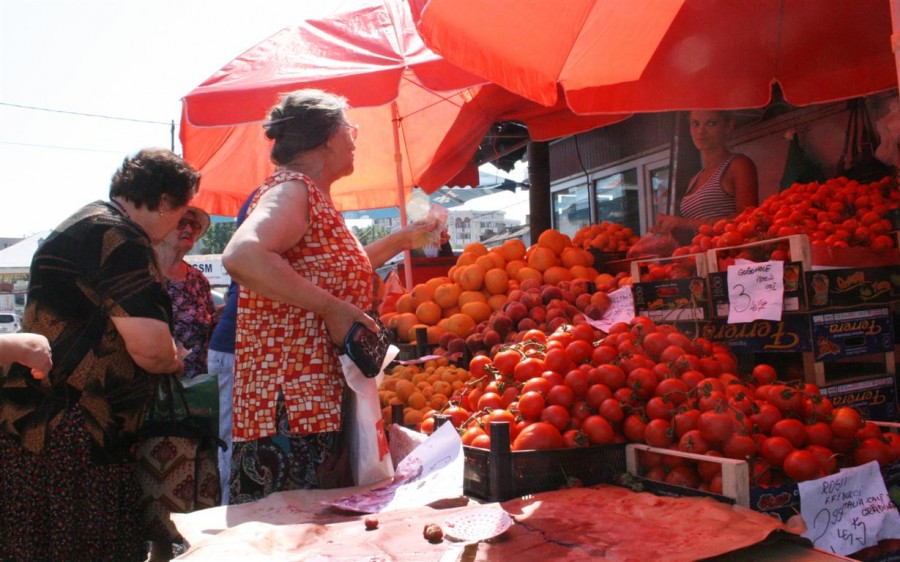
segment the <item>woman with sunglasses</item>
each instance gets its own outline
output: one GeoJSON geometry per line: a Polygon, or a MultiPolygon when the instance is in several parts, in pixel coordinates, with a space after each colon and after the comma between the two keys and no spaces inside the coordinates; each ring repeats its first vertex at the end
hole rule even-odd
{"type": "Polygon", "coordinates": [[[189,252],[210,226],[210,216],[204,211],[196,207],[189,207],[175,229],[160,242],[154,246],[162,272],[166,278],[167,291],[172,301],[173,315],[173,332],[176,342],[190,352],[184,358],[185,369],[184,376],[188,379],[207,372],[207,353],[214,321],[215,310],[209,283],[203,274],[184,260],[184,256],[189,252]]]}
{"type": "Polygon", "coordinates": [[[274,141],[270,155],[277,168],[252,200],[246,218],[223,251],[223,264],[240,287],[235,346],[233,450],[230,503],[250,502],[276,491],[321,487],[320,468],[335,462],[341,440],[341,402],[344,385],[338,350],[354,322],[358,321],[374,332],[380,328],[367,313],[374,305],[374,270],[398,252],[425,244],[428,234],[440,226],[437,221],[413,223],[363,248],[330,200],[331,183],[353,172],[357,128],[346,120],[346,99],[318,90],[301,90],[286,95],[270,112],[265,135],[274,141]]]}

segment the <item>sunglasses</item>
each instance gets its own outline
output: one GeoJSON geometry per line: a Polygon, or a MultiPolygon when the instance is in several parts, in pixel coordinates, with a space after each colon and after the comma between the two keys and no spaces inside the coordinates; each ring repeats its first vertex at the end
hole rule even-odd
{"type": "Polygon", "coordinates": [[[185,216],[180,219],[177,226],[178,230],[182,230],[189,226],[195,233],[199,233],[203,228],[200,222],[192,218],[185,216]]]}

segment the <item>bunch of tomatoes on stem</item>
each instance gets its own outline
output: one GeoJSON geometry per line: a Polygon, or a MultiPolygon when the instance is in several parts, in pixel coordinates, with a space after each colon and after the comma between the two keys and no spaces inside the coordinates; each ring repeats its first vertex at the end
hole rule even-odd
{"type": "MultiPolygon", "coordinates": [[[[900,460],[900,437],[861,417],[853,407],[834,407],[814,383],[780,381],[772,366],[758,363],[747,376],[737,375],[737,359],[725,345],[702,338],[691,339],[671,325],[657,325],[650,319],[639,315],[627,323],[616,323],[605,334],[586,323],[563,327],[549,336],[538,329],[526,332],[521,342],[503,348],[492,357],[477,355],[470,364],[472,378],[441,412],[460,431],[464,445],[490,449],[490,422],[508,422],[513,451],[550,449],[632,442],[710,456],[744,460],[750,464],[752,485],[778,485],[786,479],[800,481],[821,477],[844,467],[876,461],[883,466],[900,460]]],[[[642,463],[651,478],[721,493],[721,471],[719,463],[695,463],[683,458],[644,452],[642,463]]],[[[433,414],[423,421],[422,432],[434,431],[433,414]]]]}

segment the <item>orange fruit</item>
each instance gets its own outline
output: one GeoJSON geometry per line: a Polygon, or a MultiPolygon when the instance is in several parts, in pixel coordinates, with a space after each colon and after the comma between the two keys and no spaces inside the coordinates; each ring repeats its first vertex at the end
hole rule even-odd
{"type": "Polygon", "coordinates": [[[591,253],[585,250],[573,247],[568,247],[563,249],[562,253],[560,255],[560,260],[563,266],[570,268],[577,265],[584,266],[592,266],[594,261],[591,253]]]}
{"type": "Polygon", "coordinates": [[[534,248],[529,257],[527,262],[529,266],[542,272],[551,267],[558,264],[559,260],[556,253],[553,250],[543,246],[539,246],[534,248]]]}
{"type": "MultiPolygon", "coordinates": [[[[460,312],[459,306],[455,306],[443,309],[442,314],[442,319],[446,319],[455,314],[460,312]]],[[[440,321],[437,326],[441,326],[440,321]]],[[[445,332],[446,330],[445,326],[444,328],[445,332]]]]}
{"type": "Polygon", "coordinates": [[[435,290],[433,300],[442,308],[446,309],[457,305],[459,297],[462,292],[461,287],[455,283],[446,283],[439,285],[435,290]]]}
{"type": "Polygon", "coordinates": [[[457,259],[456,266],[472,265],[479,256],[472,252],[464,251],[457,259]]]}
{"type": "Polygon", "coordinates": [[[487,247],[483,243],[477,242],[473,242],[468,244],[464,247],[464,253],[470,252],[477,256],[475,257],[485,255],[488,251],[487,247]]]}
{"type": "Polygon", "coordinates": [[[424,302],[433,301],[434,289],[426,284],[416,284],[410,293],[413,306],[417,307],[424,302]]]}
{"type": "Polygon", "coordinates": [[[436,325],[428,327],[427,331],[428,339],[428,343],[431,345],[437,345],[441,337],[446,331],[440,327],[436,325]]]}
{"type": "Polygon", "coordinates": [[[516,278],[519,282],[523,282],[528,279],[536,279],[539,285],[543,280],[542,272],[532,267],[526,266],[519,269],[516,274],[516,278]]]}
{"type": "Polygon", "coordinates": [[[463,268],[460,274],[459,283],[463,290],[470,291],[480,290],[483,286],[486,269],[480,264],[476,263],[463,268]]]}
{"type": "Polygon", "coordinates": [[[409,330],[407,335],[408,339],[407,341],[411,343],[417,343],[417,330],[420,328],[424,330],[427,338],[427,330],[428,326],[424,324],[420,323],[415,323],[409,330]]]}
{"type": "Polygon", "coordinates": [[[491,308],[487,302],[470,302],[461,306],[461,314],[468,315],[474,320],[476,324],[489,318],[492,312],[491,308]]]}
{"type": "Polygon", "coordinates": [[[494,263],[494,267],[501,268],[505,268],[507,261],[501,252],[499,247],[495,247],[490,250],[487,256],[492,259],[494,263]]]}
{"type": "Polygon", "coordinates": [[[458,306],[461,307],[466,304],[470,302],[487,302],[487,296],[483,292],[479,291],[463,291],[460,295],[458,299],[458,306]]]}
{"type": "Polygon", "coordinates": [[[411,294],[405,293],[399,297],[397,301],[397,305],[396,309],[398,314],[407,313],[413,313],[415,310],[415,306],[413,302],[411,294]]]}
{"type": "Polygon", "coordinates": [[[486,270],[498,267],[497,262],[492,256],[490,252],[488,254],[481,256],[477,258],[475,264],[482,266],[486,270]]]}
{"type": "Polygon", "coordinates": [[[527,249],[523,241],[519,239],[511,239],[503,242],[503,243],[500,247],[500,251],[507,263],[516,260],[522,260],[524,257],[527,249]]]}
{"type": "Polygon", "coordinates": [[[504,268],[510,278],[516,278],[518,270],[528,265],[524,260],[518,259],[517,260],[509,261],[504,268]]]}
{"type": "Polygon", "coordinates": [[[434,277],[424,283],[434,291],[437,287],[443,284],[452,282],[452,279],[448,276],[440,276],[434,277]]]}
{"type": "Polygon", "coordinates": [[[416,314],[412,312],[406,313],[399,313],[391,319],[391,324],[387,326],[390,328],[396,328],[398,334],[398,338],[403,342],[409,342],[409,334],[410,330],[414,325],[419,323],[419,320],[416,314]]]}
{"type": "Polygon", "coordinates": [[[508,300],[507,294],[495,294],[488,297],[487,303],[490,307],[492,311],[499,311],[508,300]]]}
{"type": "Polygon", "coordinates": [[[557,255],[561,254],[564,248],[571,246],[571,241],[568,236],[554,229],[548,229],[541,233],[538,239],[538,246],[549,249],[557,255]]]}
{"type": "Polygon", "coordinates": [[[551,266],[543,272],[543,280],[545,284],[556,285],[563,281],[571,281],[573,277],[571,272],[568,268],[560,266],[551,266]]]}
{"type": "Polygon", "coordinates": [[[494,268],[487,271],[484,276],[484,288],[492,295],[508,293],[508,287],[509,275],[504,269],[498,268],[494,268]]]}
{"type": "Polygon", "coordinates": [[[420,322],[428,326],[434,326],[441,319],[442,313],[442,307],[433,301],[425,301],[417,306],[415,313],[420,322]]]}
{"type": "Polygon", "coordinates": [[[476,323],[472,316],[462,313],[458,313],[447,318],[447,331],[452,332],[461,338],[465,338],[474,330],[476,323]]]}

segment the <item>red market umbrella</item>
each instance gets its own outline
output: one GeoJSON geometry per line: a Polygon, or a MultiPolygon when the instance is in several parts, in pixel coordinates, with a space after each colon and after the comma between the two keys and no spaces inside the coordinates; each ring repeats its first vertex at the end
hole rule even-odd
{"type": "Polygon", "coordinates": [[[764,106],[769,102],[773,83],[778,82],[788,103],[800,106],[861,96],[897,86],[897,70],[891,47],[891,23],[888,0],[755,0],[751,1],[693,0],[568,0],[560,3],[543,0],[492,0],[488,2],[460,2],[456,0],[410,0],[419,18],[416,24],[427,46],[447,60],[528,99],[548,106],[557,103],[561,92],[567,106],[577,114],[666,111],[699,108],[733,109],[764,106]]]}
{"type": "MultiPolygon", "coordinates": [[[[447,63],[423,46],[412,22],[408,6],[403,0],[348,0],[342,3],[342,11],[327,19],[309,20],[282,30],[243,53],[183,98],[181,138],[185,158],[201,171],[203,178],[197,204],[212,214],[234,215],[248,193],[272,170],[268,155],[270,146],[260,125],[281,94],[302,88],[320,88],[347,97],[352,108],[347,118],[360,126],[354,174],[334,184],[332,193],[336,206],[342,210],[400,206],[402,211],[406,193],[416,184],[430,192],[446,184],[468,164],[482,137],[470,135],[471,127],[451,136],[446,133],[451,124],[460,122],[459,109],[484,81],[447,63]]],[[[474,126],[481,127],[481,115],[472,115],[474,126]]],[[[477,185],[477,170],[472,166],[474,181],[477,185]]]]}

